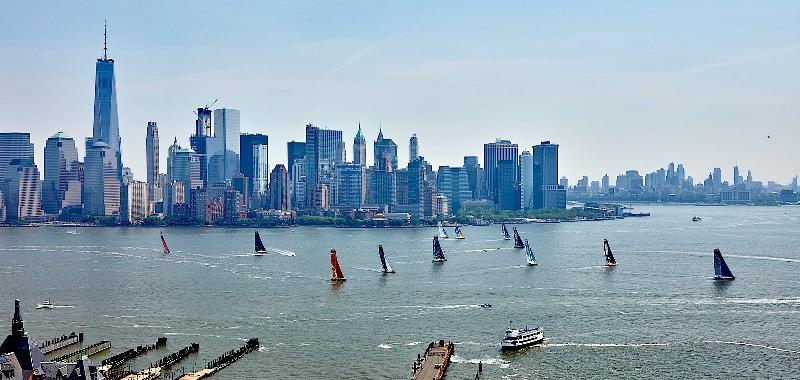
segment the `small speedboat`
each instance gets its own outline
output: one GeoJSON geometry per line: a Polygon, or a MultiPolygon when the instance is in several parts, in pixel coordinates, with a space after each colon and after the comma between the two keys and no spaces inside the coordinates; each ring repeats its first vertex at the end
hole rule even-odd
{"type": "Polygon", "coordinates": [[[698,222],[702,221],[701,217],[697,216],[695,216],[692,218],[692,222],[698,222]]]}
{"type": "Polygon", "coordinates": [[[482,308],[492,308],[492,305],[487,303],[482,304],[478,305],[482,308]]]}
{"type": "Polygon", "coordinates": [[[76,235],[78,235],[78,232],[75,230],[66,230],[67,234],[76,235]]]}
{"type": "Polygon", "coordinates": [[[54,306],[50,299],[46,300],[41,304],[37,304],[37,309],[50,309],[54,308],[55,304],[54,306]]]}

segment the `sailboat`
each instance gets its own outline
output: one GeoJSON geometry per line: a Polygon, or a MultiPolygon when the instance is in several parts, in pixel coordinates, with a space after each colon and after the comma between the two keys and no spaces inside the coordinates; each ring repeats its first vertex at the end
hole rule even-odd
{"type": "Polygon", "coordinates": [[[513,247],[520,249],[524,248],[525,247],[523,241],[518,232],[516,227],[513,227],[514,236],[515,246],[513,247]]]}
{"type": "Polygon", "coordinates": [[[504,222],[502,223],[502,227],[503,239],[506,240],[511,240],[511,237],[507,228],[504,222]]]}
{"type": "Polygon", "coordinates": [[[449,236],[443,226],[442,222],[440,222],[438,223],[439,233],[439,238],[444,239],[449,239],[449,236]]]}
{"type": "Polygon", "coordinates": [[[610,247],[610,245],[607,239],[604,239],[603,246],[604,244],[604,251],[606,262],[605,268],[606,267],[612,267],[617,266],[617,263],[610,247]]]}
{"type": "Polygon", "coordinates": [[[332,276],[331,281],[336,282],[340,282],[347,281],[343,274],[339,264],[335,250],[331,248],[330,255],[330,260],[331,264],[332,276]]]}
{"type": "Polygon", "coordinates": [[[385,274],[391,273],[395,273],[395,270],[388,264],[386,259],[385,257],[385,253],[383,248],[381,244],[380,246],[379,244],[378,251],[382,266],[382,272],[385,274]]]}
{"type": "Polygon", "coordinates": [[[167,255],[171,252],[169,247],[163,235],[163,232],[160,232],[160,236],[163,247],[163,251],[165,255],[167,255]]]}
{"type": "Polygon", "coordinates": [[[719,249],[714,249],[714,265],[715,275],[714,280],[734,280],[735,277],[730,270],[725,261],[719,249]]]}
{"type": "Polygon", "coordinates": [[[525,244],[527,263],[528,266],[534,266],[538,265],[533,251],[529,244],[529,243],[527,239],[525,239],[525,244]]]}
{"type": "Polygon", "coordinates": [[[456,236],[456,239],[460,240],[464,240],[465,238],[465,236],[459,225],[457,224],[455,227],[454,232],[456,236]]]}
{"type": "Polygon", "coordinates": [[[255,231],[255,256],[262,256],[267,253],[259,234],[258,231],[255,231]]]}
{"type": "Polygon", "coordinates": [[[443,262],[447,260],[441,247],[438,236],[434,236],[433,239],[433,256],[432,260],[434,263],[439,262],[443,262]]]}

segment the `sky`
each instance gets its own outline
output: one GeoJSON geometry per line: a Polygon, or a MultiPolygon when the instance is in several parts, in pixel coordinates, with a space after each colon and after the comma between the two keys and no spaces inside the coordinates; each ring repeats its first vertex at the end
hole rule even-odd
{"type": "Polygon", "coordinates": [[[413,132],[419,136],[421,154],[434,165],[462,165],[464,155],[482,156],[482,144],[501,138],[517,143],[523,151],[545,139],[560,144],[559,176],[569,176],[571,184],[585,174],[593,180],[634,168],[645,174],[674,162],[684,164],[688,174],[701,182],[714,166],[723,168],[723,179],[731,180],[732,165],[751,171],[756,179],[786,182],[800,170],[800,1],[602,1],[580,2],[532,1],[249,1],[232,2],[178,1],[7,2],[0,16],[0,100],[4,109],[0,131],[29,131],[41,166],[45,139],[60,130],[75,138],[82,158],[84,137],[92,135],[94,62],[102,54],[103,20],[109,24],[109,55],[116,60],[117,95],[124,164],[141,180],[146,178],[144,152],[147,121],[158,121],[161,139],[161,166],[165,170],[166,150],[175,138],[185,147],[194,128],[194,110],[219,99],[215,106],[240,109],[242,132],[269,134],[271,166],[286,162],[286,141],[303,141],[306,123],[343,131],[351,159],[351,143],[360,122],[368,142],[368,158],[379,127],[399,145],[399,162],[408,162],[408,140],[413,132]]]}

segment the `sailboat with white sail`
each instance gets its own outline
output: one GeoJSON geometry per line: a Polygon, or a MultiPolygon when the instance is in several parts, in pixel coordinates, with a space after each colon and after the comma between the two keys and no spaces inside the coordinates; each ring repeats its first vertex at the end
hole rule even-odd
{"type": "Polygon", "coordinates": [[[433,249],[432,256],[433,254],[432,262],[436,263],[440,262],[443,262],[447,260],[439,242],[439,240],[438,236],[434,236],[433,239],[433,249]]]}
{"type": "Polygon", "coordinates": [[[254,256],[262,256],[266,254],[267,252],[261,239],[258,231],[255,231],[255,249],[254,247],[255,252],[254,256]]]}
{"type": "Polygon", "coordinates": [[[386,274],[391,273],[395,273],[395,271],[388,263],[386,259],[384,250],[381,244],[380,246],[379,244],[378,251],[382,267],[382,273],[386,274]]]}
{"type": "Polygon", "coordinates": [[[461,228],[460,229],[460,225],[456,224],[454,231],[457,240],[464,240],[465,238],[465,236],[461,228]]]}
{"type": "Polygon", "coordinates": [[[715,275],[714,280],[724,281],[733,280],[735,279],[735,277],[730,270],[725,261],[719,249],[714,249],[714,265],[715,275]]]}
{"type": "Polygon", "coordinates": [[[504,222],[502,224],[502,229],[503,239],[506,240],[511,240],[511,237],[507,228],[504,222]]]}
{"type": "Polygon", "coordinates": [[[514,238],[515,244],[515,248],[521,249],[525,247],[524,243],[521,237],[518,232],[516,227],[513,227],[514,238]]]}
{"type": "Polygon", "coordinates": [[[439,234],[439,238],[442,239],[449,239],[449,236],[446,231],[441,221],[438,224],[439,234]]]}
{"type": "Polygon", "coordinates": [[[526,258],[528,267],[529,266],[534,266],[538,265],[533,251],[527,239],[525,239],[526,258]]]}
{"type": "Polygon", "coordinates": [[[342,282],[347,281],[340,267],[336,253],[335,249],[331,249],[330,254],[330,260],[332,273],[331,282],[342,282]]]}
{"type": "Polygon", "coordinates": [[[164,254],[168,256],[171,252],[169,247],[162,232],[160,232],[160,236],[162,244],[164,254]]]}
{"type": "Polygon", "coordinates": [[[607,239],[604,239],[604,251],[606,262],[605,267],[613,267],[617,266],[617,263],[610,247],[610,245],[607,239]]]}

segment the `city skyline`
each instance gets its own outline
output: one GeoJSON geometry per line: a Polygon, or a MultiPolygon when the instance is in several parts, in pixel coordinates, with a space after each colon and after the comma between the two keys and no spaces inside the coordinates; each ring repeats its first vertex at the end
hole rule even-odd
{"type": "MultiPolygon", "coordinates": [[[[381,126],[387,137],[399,142],[398,162],[408,162],[405,143],[414,132],[419,136],[422,156],[436,165],[458,166],[464,156],[477,154],[483,144],[502,137],[526,150],[546,139],[562,145],[559,173],[569,178],[614,176],[633,167],[645,173],[672,162],[683,162],[689,175],[701,180],[712,167],[723,167],[723,178],[730,180],[733,165],[752,170],[758,178],[786,183],[798,172],[791,147],[798,137],[796,107],[800,77],[789,68],[800,58],[799,27],[790,21],[798,6],[790,3],[768,8],[736,4],[720,9],[710,5],[693,7],[691,16],[684,24],[677,22],[682,11],[667,9],[660,15],[658,5],[626,5],[620,15],[585,25],[563,19],[542,23],[540,32],[502,22],[518,16],[473,5],[451,9],[441,5],[428,5],[424,16],[402,6],[393,6],[396,16],[360,6],[366,14],[379,13],[375,20],[361,20],[328,38],[313,30],[289,36],[291,21],[322,18],[327,7],[304,4],[284,6],[263,5],[275,11],[268,17],[288,17],[269,29],[242,21],[250,5],[220,15],[220,25],[230,27],[225,32],[186,24],[196,16],[214,11],[209,5],[185,9],[174,5],[147,17],[154,22],[164,19],[187,29],[170,35],[147,29],[122,16],[127,5],[107,5],[89,9],[57,5],[11,18],[1,16],[5,28],[14,28],[17,39],[3,43],[3,50],[19,59],[3,64],[2,76],[9,89],[0,99],[14,110],[0,127],[4,131],[30,131],[37,163],[43,162],[44,141],[59,130],[79,139],[91,134],[91,62],[102,56],[102,19],[109,18],[109,56],[115,59],[120,131],[125,151],[122,164],[131,167],[137,180],[147,177],[143,158],[147,121],[157,121],[164,144],[176,138],[185,147],[195,119],[191,111],[220,97],[218,108],[231,107],[242,111],[241,132],[266,134],[271,137],[270,155],[280,164],[286,156],[285,141],[302,140],[306,123],[343,131],[347,151],[360,121],[366,139],[372,142],[381,126]],[[409,30],[392,30],[407,20],[430,32],[435,19],[457,28],[422,42],[409,30]],[[213,63],[193,64],[177,57],[203,41],[215,53],[213,63]],[[603,98],[614,98],[620,91],[614,80],[646,86],[646,91],[633,93],[644,100],[624,97],[601,111],[603,98]],[[680,25],[688,30],[650,30],[628,16],[637,11],[659,25],[680,25]],[[502,31],[479,37],[465,29],[466,20],[482,26],[502,26],[502,31]],[[536,78],[554,76],[538,90],[527,81],[516,85],[509,79],[523,73],[536,78]],[[651,33],[620,42],[620,33],[611,26],[618,16],[625,21],[619,28],[651,33]],[[679,40],[694,31],[715,47],[699,54],[696,43],[679,40]],[[636,58],[623,45],[628,42],[660,43],[636,58]],[[703,17],[718,11],[742,24],[742,29],[728,30],[725,23],[703,17]],[[430,46],[446,36],[457,42],[438,55],[430,46]],[[758,33],[749,33],[747,24],[765,19],[773,20],[758,33]],[[46,75],[31,59],[59,62],[46,75]],[[620,55],[611,57],[587,48],[589,42],[600,43],[596,50],[610,49],[620,55]],[[64,15],[47,26],[35,21],[57,12],[64,15]],[[407,76],[379,76],[372,65],[407,76]],[[400,92],[377,91],[369,82],[376,82],[400,92]],[[574,63],[556,71],[554,65],[567,57],[574,63]],[[68,35],[55,33],[61,23],[70,23],[68,35]],[[255,32],[262,40],[253,45],[244,32],[255,32]],[[318,54],[319,62],[311,64],[296,60],[318,54]],[[418,53],[401,60],[392,50],[418,53]],[[611,68],[633,67],[632,73],[622,75],[611,68]],[[373,34],[365,31],[381,21],[386,23],[373,34]],[[565,46],[559,50],[549,38],[561,38],[565,46]],[[666,53],[679,54],[657,66],[666,53]],[[266,57],[256,54],[263,48],[272,52],[266,57]],[[529,51],[541,49],[541,55],[531,58],[529,51]],[[195,81],[208,88],[198,92],[195,81]],[[567,34],[567,26],[582,26],[567,34]],[[690,83],[700,83],[699,93],[690,83]],[[448,20],[439,19],[449,10],[448,20]],[[486,82],[498,75],[496,83],[486,82]]],[[[521,15],[539,18],[562,11],[575,13],[580,22],[601,9],[563,9],[556,5],[523,5],[521,15]]],[[[341,26],[356,17],[338,9],[328,23],[341,26]]],[[[80,158],[86,155],[82,144],[77,144],[80,158]]]]}

